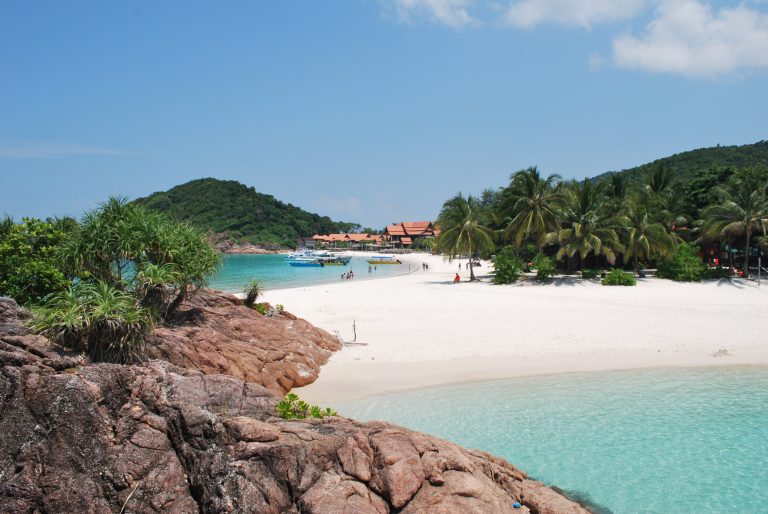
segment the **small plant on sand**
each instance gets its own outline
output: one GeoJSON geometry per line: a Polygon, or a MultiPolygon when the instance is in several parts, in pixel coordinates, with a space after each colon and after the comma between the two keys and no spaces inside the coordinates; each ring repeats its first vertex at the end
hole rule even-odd
{"type": "Polygon", "coordinates": [[[248,282],[243,291],[247,295],[243,303],[248,307],[253,308],[256,301],[259,296],[261,296],[264,290],[264,285],[262,281],[258,279],[253,279],[248,282]]]}
{"type": "Polygon", "coordinates": [[[308,417],[316,419],[322,419],[329,416],[336,416],[337,412],[329,408],[323,409],[315,405],[310,405],[303,401],[294,393],[288,393],[283,399],[276,404],[275,409],[280,417],[284,419],[305,419],[308,417]]]}
{"type": "Polygon", "coordinates": [[[538,254],[533,260],[532,264],[532,268],[536,270],[536,279],[540,281],[546,281],[551,279],[555,273],[555,264],[553,259],[542,254],[538,254]]]}
{"type": "Polygon", "coordinates": [[[581,272],[582,278],[587,279],[594,279],[598,277],[600,273],[600,270],[596,269],[592,269],[586,268],[581,270],[581,272]]]}
{"type": "Polygon", "coordinates": [[[512,246],[507,246],[500,251],[495,258],[494,265],[495,269],[493,282],[496,284],[508,284],[517,281],[522,274],[523,270],[523,261],[516,253],[512,246]]]}
{"type": "Polygon", "coordinates": [[[611,286],[636,286],[636,279],[634,275],[617,268],[608,273],[604,279],[602,279],[602,285],[611,286]]]}

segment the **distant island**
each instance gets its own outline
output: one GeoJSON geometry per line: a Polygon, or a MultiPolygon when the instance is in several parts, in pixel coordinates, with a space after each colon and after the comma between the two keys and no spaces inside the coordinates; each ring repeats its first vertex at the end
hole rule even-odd
{"type": "Polygon", "coordinates": [[[299,237],[321,233],[339,233],[354,232],[361,227],[355,223],[335,221],[328,217],[305,211],[298,207],[281,201],[270,195],[261,193],[237,181],[203,178],[182,184],[164,192],[157,192],[147,197],[136,199],[135,203],[157,212],[162,213],[176,220],[188,223],[215,236],[217,246],[223,251],[238,253],[244,251],[257,252],[260,248],[267,251],[296,246],[299,237]]]}

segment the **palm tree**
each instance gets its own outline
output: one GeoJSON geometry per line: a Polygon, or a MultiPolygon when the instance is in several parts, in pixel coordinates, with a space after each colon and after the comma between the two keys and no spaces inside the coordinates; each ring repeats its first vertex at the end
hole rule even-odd
{"type": "Polygon", "coordinates": [[[708,207],[703,212],[704,220],[702,230],[705,236],[717,238],[721,240],[733,237],[744,237],[745,244],[744,267],[745,276],[749,277],[749,253],[752,236],[758,234],[765,236],[768,232],[768,187],[766,183],[765,173],[755,169],[745,168],[736,172],[725,188],[721,188],[719,192],[722,198],[722,204],[708,207]]]}
{"type": "Polygon", "coordinates": [[[526,170],[519,171],[511,176],[510,186],[504,190],[501,205],[501,214],[509,220],[503,233],[504,238],[515,242],[516,246],[521,246],[525,238],[532,235],[535,239],[540,251],[543,247],[546,234],[558,228],[559,220],[557,209],[563,200],[563,194],[558,185],[560,175],[553,174],[544,179],[540,175],[536,167],[531,167],[526,170]]]}
{"type": "Polygon", "coordinates": [[[581,183],[572,182],[565,192],[565,202],[562,210],[563,217],[566,221],[563,228],[550,232],[546,237],[547,242],[560,245],[557,255],[558,260],[568,256],[568,266],[570,270],[570,261],[576,254],[582,262],[589,254],[605,256],[609,263],[614,264],[616,257],[615,252],[623,250],[618,234],[619,219],[611,214],[607,206],[607,197],[601,188],[593,185],[591,181],[587,180],[581,183]]]}
{"type": "Polygon", "coordinates": [[[622,218],[624,242],[625,246],[624,255],[625,264],[632,260],[636,273],[640,275],[639,261],[652,258],[656,256],[665,256],[671,254],[675,246],[675,239],[662,223],[654,222],[649,213],[648,204],[644,197],[640,196],[632,199],[626,207],[622,218]]]}
{"type": "Polygon", "coordinates": [[[444,203],[439,219],[442,230],[437,242],[438,249],[452,257],[458,257],[462,255],[467,255],[469,260],[470,281],[476,280],[473,270],[472,259],[474,253],[490,251],[494,248],[493,231],[485,225],[486,213],[478,200],[471,196],[464,198],[460,193],[444,203]]]}

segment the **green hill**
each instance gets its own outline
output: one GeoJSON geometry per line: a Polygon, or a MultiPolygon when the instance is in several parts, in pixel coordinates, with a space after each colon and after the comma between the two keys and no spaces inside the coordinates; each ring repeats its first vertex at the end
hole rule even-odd
{"type": "Polygon", "coordinates": [[[259,244],[271,247],[278,245],[284,247],[294,247],[298,237],[321,233],[347,232],[355,228],[356,224],[333,221],[328,217],[308,212],[293,205],[282,202],[270,195],[263,194],[236,181],[227,181],[210,178],[189,181],[164,192],[157,192],[147,197],[135,200],[135,203],[165,214],[177,220],[187,222],[203,230],[225,235],[235,242],[259,244]]]}
{"type": "MultiPolygon", "coordinates": [[[[618,171],[630,181],[644,180],[648,172],[657,167],[667,167],[671,169],[677,179],[684,182],[692,179],[698,172],[707,170],[714,167],[728,167],[732,168],[753,167],[768,167],[768,141],[761,141],[752,144],[737,146],[721,146],[698,149],[680,153],[632,168],[618,171]]],[[[595,176],[592,181],[599,181],[609,176],[613,171],[595,176]]]]}

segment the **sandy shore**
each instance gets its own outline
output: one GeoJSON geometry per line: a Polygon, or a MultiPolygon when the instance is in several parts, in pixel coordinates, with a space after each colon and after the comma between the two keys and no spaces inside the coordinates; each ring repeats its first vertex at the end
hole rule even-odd
{"type": "MultiPolygon", "coordinates": [[[[684,284],[653,278],[640,280],[637,287],[607,287],[593,282],[565,279],[546,285],[530,283],[498,287],[490,284],[488,262],[478,270],[483,282],[451,284],[459,264],[446,262],[442,257],[413,254],[407,257],[415,273],[374,281],[341,281],[335,284],[267,291],[265,301],[285,305],[288,310],[329,331],[338,331],[345,340],[353,339],[352,324],[356,323],[357,341],[367,345],[345,347],[325,365],[317,382],[296,391],[311,402],[331,403],[385,392],[450,383],[539,374],[653,367],[757,364],[768,365],[768,333],[765,322],[768,311],[768,282],[758,288],[754,282],[732,281],[684,284]],[[430,270],[422,271],[421,262],[429,262],[430,270]],[[728,355],[713,356],[723,349],[728,355]]],[[[462,281],[468,278],[468,271],[461,270],[462,281]]]]}

